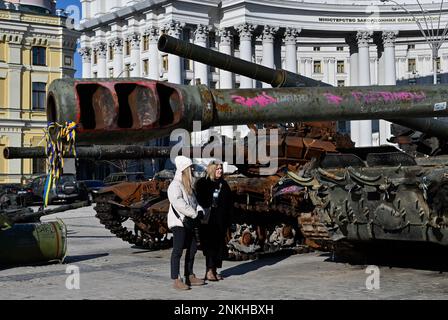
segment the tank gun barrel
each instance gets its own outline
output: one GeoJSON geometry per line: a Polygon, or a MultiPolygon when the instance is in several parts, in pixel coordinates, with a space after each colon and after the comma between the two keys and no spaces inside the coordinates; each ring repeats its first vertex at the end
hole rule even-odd
{"type": "MultiPolygon", "coordinates": [[[[81,159],[105,160],[124,159],[136,159],[159,158],[169,158],[171,149],[170,147],[149,146],[119,145],[95,145],[90,147],[84,146],[80,146],[76,147],[76,158],[81,159]]],[[[3,155],[5,159],[37,158],[46,158],[47,156],[44,147],[6,147],[3,151],[3,155]]],[[[67,158],[74,158],[75,154],[69,153],[64,156],[67,158]]]]}
{"type": "MultiPolygon", "coordinates": [[[[290,87],[307,86],[311,87],[320,86],[332,86],[329,84],[317,81],[313,79],[280,69],[273,69],[237,58],[206,48],[166,35],[161,35],[159,39],[158,46],[159,50],[168,53],[173,54],[231,72],[235,73],[268,83],[275,87],[290,87]]],[[[448,138],[448,124],[433,118],[413,119],[405,118],[407,119],[387,119],[387,120],[410,128],[422,132],[446,139],[448,138]]]]}
{"type": "Polygon", "coordinates": [[[109,144],[138,142],[169,135],[174,129],[193,130],[193,121],[201,121],[201,130],[220,125],[236,125],[250,123],[272,123],[302,121],[323,121],[377,119],[401,119],[404,115],[411,118],[448,116],[446,104],[448,97],[448,85],[426,86],[341,87],[228,89],[213,90],[202,85],[196,86],[181,85],[144,79],[93,80],[58,79],[50,85],[47,106],[47,121],[62,123],[66,121],[73,121],[77,123],[77,141],[81,143],[92,143],[109,144]]]}
{"type": "Polygon", "coordinates": [[[80,202],[58,206],[59,207],[48,209],[40,209],[36,212],[32,212],[25,210],[22,208],[12,209],[8,209],[0,213],[0,230],[6,229],[10,227],[16,223],[25,223],[34,219],[38,219],[44,216],[75,209],[90,205],[88,201],[80,202]]]}
{"type": "Polygon", "coordinates": [[[273,87],[291,87],[308,86],[312,87],[321,86],[330,86],[329,84],[306,77],[281,69],[273,69],[237,58],[209,49],[166,35],[161,35],[158,42],[158,49],[163,52],[174,54],[185,58],[190,59],[228,71],[235,72],[234,70],[238,70],[238,74],[270,84],[273,87]]]}

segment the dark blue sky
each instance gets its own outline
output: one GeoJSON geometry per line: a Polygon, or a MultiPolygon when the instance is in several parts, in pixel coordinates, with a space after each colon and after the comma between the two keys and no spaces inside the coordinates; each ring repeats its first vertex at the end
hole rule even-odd
{"type": "MultiPolygon", "coordinates": [[[[79,7],[79,11],[81,15],[80,1],[78,0],[57,0],[57,8],[65,9],[69,6],[71,5],[75,5],[79,7]]],[[[81,68],[82,64],[81,63],[81,59],[78,53],[76,51],[75,56],[75,67],[77,71],[76,72],[75,77],[80,77],[82,76],[82,72],[81,68]]],[[[80,16],[79,19],[81,18],[80,16]]]]}

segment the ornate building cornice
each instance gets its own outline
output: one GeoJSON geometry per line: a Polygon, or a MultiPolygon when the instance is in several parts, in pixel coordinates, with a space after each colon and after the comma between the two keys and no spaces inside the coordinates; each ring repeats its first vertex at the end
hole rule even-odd
{"type": "Polygon", "coordinates": [[[373,34],[373,31],[358,31],[356,35],[357,40],[359,48],[360,47],[368,47],[369,43],[372,38],[373,34]]]}
{"type": "Polygon", "coordinates": [[[257,26],[258,25],[248,24],[250,23],[246,23],[239,25],[235,28],[238,32],[241,40],[252,40],[252,38],[254,31],[257,26]]]}
{"type": "Polygon", "coordinates": [[[92,49],[88,47],[83,47],[79,49],[78,52],[80,55],[82,59],[83,63],[90,63],[91,61],[92,49]]]}
{"type": "Polygon", "coordinates": [[[123,53],[123,39],[119,37],[114,37],[116,38],[111,39],[109,45],[113,48],[114,52],[114,53],[119,54],[123,53]]]}
{"type": "Polygon", "coordinates": [[[96,52],[99,58],[104,58],[105,60],[107,53],[107,43],[103,42],[99,42],[94,45],[94,52],[96,52]]]}
{"type": "Polygon", "coordinates": [[[286,45],[296,44],[297,40],[298,37],[301,31],[301,29],[297,28],[293,28],[287,27],[284,34],[284,40],[286,45]]]}
{"type": "Polygon", "coordinates": [[[144,36],[148,37],[149,42],[152,43],[157,43],[159,38],[159,30],[157,27],[153,26],[150,27],[146,29],[145,30],[143,34],[144,34],[144,36]]]}
{"type": "Polygon", "coordinates": [[[262,41],[265,42],[273,42],[276,35],[279,29],[279,27],[275,27],[267,25],[265,26],[264,27],[262,33],[262,41]]]}
{"type": "Polygon", "coordinates": [[[209,27],[205,25],[199,24],[195,30],[194,32],[195,42],[207,42],[208,37],[209,33],[209,27]]]}
{"type": "Polygon", "coordinates": [[[385,47],[390,47],[395,45],[395,41],[398,35],[398,31],[383,31],[382,34],[383,43],[385,47]]]}
{"type": "Polygon", "coordinates": [[[178,38],[179,38],[180,35],[182,30],[185,25],[185,23],[183,23],[175,21],[172,21],[168,23],[161,28],[162,32],[166,33],[171,36],[178,38]]]}
{"type": "Polygon", "coordinates": [[[135,32],[128,35],[127,34],[126,40],[131,44],[131,48],[134,49],[138,49],[140,48],[141,38],[140,34],[136,32],[135,32]]]}
{"type": "Polygon", "coordinates": [[[231,45],[233,37],[233,36],[232,32],[229,29],[225,28],[221,28],[223,29],[219,29],[217,33],[220,39],[220,44],[223,45],[231,45]]]}

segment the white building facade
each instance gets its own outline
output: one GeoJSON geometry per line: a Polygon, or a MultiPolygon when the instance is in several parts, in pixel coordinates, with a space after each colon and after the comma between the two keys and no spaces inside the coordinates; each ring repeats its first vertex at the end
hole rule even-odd
{"type": "MultiPolygon", "coordinates": [[[[432,83],[433,65],[431,51],[411,15],[391,4],[373,0],[350,1],[346,0],[259,0],[255,1],[231,0],[180,0],[176,1],[156,0],[82,0],[82,31],[80,52],[83,63],[83,78],[131,77],[142,76],[152,79],[192,85],[199,81],[213,88],[241,88],[264,87],[269,86],[254,80],[157,51],[158,36],[163,33],[237,57],[273,68],[281,68],[337,86],[357,86],[432,83]]],[[[385,120],[375,121],[366,120],[341,123],[340,129],[349,131],[357,146],[365,146],[385,144],[390,136],[390,125],[385,120]]],[[[428,26],[445,26],[448,21],[448,7],[440,15],[440,3],[429,0],[420,0],[426,11],[428,26]]],[[[437,61],[439,81],[448,83],[448,44],[440,49],[437,61]]],[[[419,18],[420,7],[412,1],[406,1],[406,9],[419,18]]],[[[222,128],[224,134],[233,127],[222,128]]]]}

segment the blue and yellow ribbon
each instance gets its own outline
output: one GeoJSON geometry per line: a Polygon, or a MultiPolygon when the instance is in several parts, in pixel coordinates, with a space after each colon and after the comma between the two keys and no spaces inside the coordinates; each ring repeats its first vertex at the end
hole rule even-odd
{"type": "Polygon", "coordinates": [[[77,123],[70,121],[72,122],[65,122],[63,125],[53,122],[48,123],[45,131],[46,151],[48,163],[47,164],[47,177],[43,195],[44,203],[44,207],[48,206],[49,195],[53,185],[57,183],[64,166],[64,157],[67,153],[72,154],[76,157],[76,151],[75,147],[76,139],[76,133],[77,123]]]}

